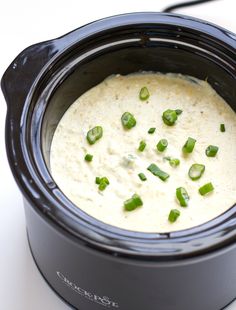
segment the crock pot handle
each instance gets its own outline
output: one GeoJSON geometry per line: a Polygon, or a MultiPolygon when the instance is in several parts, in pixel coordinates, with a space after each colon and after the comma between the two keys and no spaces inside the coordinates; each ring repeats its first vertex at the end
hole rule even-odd
{"type": "Polygon", "coordinates": [[[31,86],[40,71],[49,60],[60,50],[60,46],[57,42],[57,40],[52,40],[33,45],[27,48],[20,53],[6,70],[1,80],[1,86],[4,96],[9,107],[13,104],[15,109],[18,106],[23,104],[31,86]]]}

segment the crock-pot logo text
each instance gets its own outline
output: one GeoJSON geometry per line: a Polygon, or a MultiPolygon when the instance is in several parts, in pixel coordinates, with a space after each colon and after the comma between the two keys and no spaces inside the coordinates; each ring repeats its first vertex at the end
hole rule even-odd
{"type": "Polygon", "coordinates": [[[76,284],[72,282],[65,276],[61,273],[62,272],[57,271],[57,275],[62,281],[62,282],[77,293],[84,297],[93,302],[95,302],[107,308],[119,308],[119,307],[118,303],[111,300],[107,297],[105,296],[101,297],[84,289],[83,289],[76,284]]]}

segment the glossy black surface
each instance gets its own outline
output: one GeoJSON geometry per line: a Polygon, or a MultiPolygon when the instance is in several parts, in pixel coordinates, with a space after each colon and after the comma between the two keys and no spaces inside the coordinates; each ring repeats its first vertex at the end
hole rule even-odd
{"type": "Polygon", "coordinates": [[[9,160],[16,180],[26,198],[41,212],[46,213],[48,217],[92,246],[104,251],[114,251],[120,255],[130,255],[145,259],[174,260],[202,254],[235,243],[236,233],[236,206],[232,207],[229,211],[212,221],[189,230],[163,234],[155,234],[137,233],[113,227],[96,220],[74,206],[59,190],[49,174],[49,153],[52,136],[60,118],[69,106],[78,96],[110,75],[115,73],[126,74],[140,70],[183,73],[207,80],[216,90],[236,110],[235,70],[236,64],[235,55],[236,41],[234,35],[221,28],[187,17],[169,14],[145,13],[138,13],[108,18],[85,26],[61,38],[32,46],[19,55],[7,70],[2,80],[2,88],[8,104],[8,113],[6,123],[6,143],[9,160]]]}

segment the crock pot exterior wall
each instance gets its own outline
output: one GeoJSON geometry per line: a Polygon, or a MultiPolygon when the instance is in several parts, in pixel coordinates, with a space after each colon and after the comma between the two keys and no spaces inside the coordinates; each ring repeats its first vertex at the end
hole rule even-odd
{"type": "Polygon", "coordinates": [[[235,298],[236,284],[236,268],[231,268],[235,265],[236,257],[236,246],[230,247],[215,253],[194,259],[181,260],[177,262],[161,263],[150,261],[120,258],[115,255],[100,252],[90,248],[82,242],[61,229],[38,213],[26,200],[25,209],[29,241],[35,261],[39,269],[50,285],[63,299],[79,310],[100,310],[104,309],[143,310],[219,310],[235,298]]]}

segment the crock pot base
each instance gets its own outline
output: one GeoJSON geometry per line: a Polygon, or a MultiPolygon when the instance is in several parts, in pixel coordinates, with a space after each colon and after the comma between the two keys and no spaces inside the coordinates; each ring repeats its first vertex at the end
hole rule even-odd
{"type": "Polygon", "coordinates": [[[47,280],[42,272],[39,267],[34,256],[30,243],[29,239],[29,235],[27,230],[26,228],[27,239],[31,255],[35,264],[37,268],[37,269],[42,277],[50,288],[59,298],[64,304],[68,306],[73,310],[73,309],[76,310],[80,310],[82,309],[76,308],[73,306],[60,295],[50,284],[47,280]]]}
{"type": "MultiPolygon", "coordinates": [[[[59,297],[61,301],[72,309],[78,310],[82,310],[73,306],[60,295],[50,284],[47,280],[42,272],[39,267],[34,256],[30,243],[29,238],[28,232],[26,229],[27,238],[30,251],[31,254],[34,262],[38,270],[42,277],[45,281],[47,284],[55,294],[59,297]]],[[[236,297],[221,309],[219,310],[226,310],[227,307],[231,305],[235,300],[236,302],[236,297]]]]}

